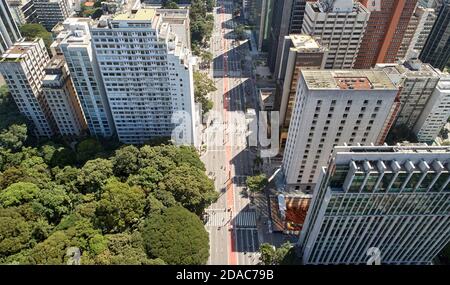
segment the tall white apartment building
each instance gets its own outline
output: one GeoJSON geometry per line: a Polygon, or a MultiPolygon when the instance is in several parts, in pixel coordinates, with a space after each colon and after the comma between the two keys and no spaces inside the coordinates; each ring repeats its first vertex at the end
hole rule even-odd
{"type": "Polygon", "coordinates": [[[91,27],[91,31],[94,47],[114,120],[118,137],[121,142],[133,144],[141,144],[155,137],[172,137],[172,132],[177,131],[176,139],[194,145],[196,140],[194,119],[195,115],[193,76],[193,59],[187,43],[180,40],[181,38],[171,26],[157,10],[149,8],[141,8],[130,13],[107,16],[103,16],[95,26],[91,27]]]}
{"type": "Polygon", "coordinates": [[[321,44],[329,50],[326,60],[325,69],[350,69],[354,66],[370,15],[368,9],[358,2],[351,0],[338,0],[334,1],[326,0],[322,0],[315,2],[307,2],[304,20],[301,32],[321,38],[321,44]]]}
{"type": "Polygon", "coordinates": [[[440,79],[440,74],[439,70],[434,69],[430,64],[426,64],[417,59],[413,59],[399,64],[377,64],[376,68],[385,71],[400,90],[399,97],[401,104],[400,110],[397,118],[395,122],[395,126],[405,126],[410,129],[413,129],[417,122],[435,89],[436,86],[440,79]]]}
{"type": "Polygon", "coordinates": [[[18,40],[21,38],[20,32],[15,21],[9,5],[7,0],[0,0],[0,53],[4,52],[10,47],[18,40]]]}
{"type": "Polygon", "coordinates": [[[373,247],[380,250],[381,264],[410,265],[428,265],[450,240],[450,147],[406,146],[356,146],[354,147],[337,147],[327,167],[320,168],[320,175],[304,226],[300,234],[299,245],[303,264],[366,264],[369,260],[368,250],[373,247]]]}
{"type": "Polygon", "coordinates": [[[64,60],[63,56],[59,55],[53,57],[45,69],[45,76],[43,79],[43,94],[57,126],[59,134],[66,136],[78,136],[84,132],[87,128],[86,122],[75,90],[71,79],[69,73],[67,65],[64,60]]]}
{"type": "Polygon", "coordinates": [[[437,18],[437,14],[433,8],[425,8],[421,6],[417,6],[415,11],[413,15],[411,20],[415,25],[415,30],[412,38],[408,43],[405,59],[417,58],[424,46],[430,34],[434,24],[437,18]]]}
{"type": "Polygon", "coordinates": [[[360,144],[367,145],[384,143],[385,136],[391,125],[397,103],[396,99],[398,92],[397,88],[383,71],[361,70],[303,70],[300,76],[294,109],[289,128],[287,141],[282,163],[282,168],[286,181],[286,187],[308,192],[312,190],[320,175],[320,168],[326,165],[335,146],[347,144],[352,145],[360,144]]]}
{"type": "Polygon", "coordinates": [[[33,0],[34,4],[34,8],[39,22],[49,31],[54,27],[57,23],[62,22],[71,15],[70,5],[68,0],[33,0]]]}
{"type": "Polygon", "coordinates": [[[440,80],[427,104],[413,129],[414,132],[417,136],[419,142],[433,143],[441,130],[445,125],[450,115],[450,76],[446,73],[440,80]]]}
{"type": "Polygon", "coordinates": [[[2,55],[0,62],[0,72],[3,76],[8,86],[10,92],[20,112],[28,119],[34,123],[35,131],[38,136],[49,137],[53,135],[54,122],[49,109],[42,92],[42,82],[45,75],[44,69],[50,60],[42,39],[36,39],[33,41],[26,41],[22,40],[17,42],[2,55]]]}
{"type": "Polygon", "coordinates": [[[114,123],[99,68],[96,56],[93,49],[89,25],[92,20],[85,18],[68,18],[63,24],[63,31],[59,33],[52,47],[56,53],[63,53],[70,71],[70,75],[74,84],[76,92],[80,101],[91,135],[98,137],[111,137],[115,131],[114,123]]]}

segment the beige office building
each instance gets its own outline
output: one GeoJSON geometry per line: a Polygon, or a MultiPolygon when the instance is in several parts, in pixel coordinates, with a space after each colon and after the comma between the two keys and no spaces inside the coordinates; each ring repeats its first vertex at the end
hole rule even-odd
{"type": "Polygon", "coordinates": [[[345,144],[352,145],[363,144],[361,145],[383,144],[385,136],[391,125],[394,110],[397,104],[396,100],[398,89],[383,71],[365,70],[304,70],[301,74],[296,97],[294,110],[289,128],[289,133],[283,158],[282,167],[286,180],[287,188],[310,192],[317,181],[322,167],[326,165],[334,147],[345,144]]]}
{"type": "Polygon", "coordinates": [[[304,20],[302,28],[302,33],[308,34],[314,36],[319,37],[323,46],[328,48],[329,52],[326,59],[325,69],[350,69],[354,66],[364,35],[370,15],[369,10],[360,3],[349,0],[323,1],[307,2],[304,20]]]}
{"type": "Polygon", "coordinates": [[[309,35],[291,35],[286,37],[285,37],[282,56],[282,68],[280,68],[279,80],[282,87],[282,91],[280,107],[281,146],[284,147],[287,138],[289,125],[293,110],[299,77],[302,70],[315,69],[323,69],[325,65],[325,61],[327,54],[327,49],[322,46],[317,39],[309,35]]]}

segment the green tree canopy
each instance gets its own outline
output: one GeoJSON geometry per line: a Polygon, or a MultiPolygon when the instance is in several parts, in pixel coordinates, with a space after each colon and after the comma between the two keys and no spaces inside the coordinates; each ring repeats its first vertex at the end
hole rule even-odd
{"type": "Polygon", "coordinates": [[[42,38],[47,49],[48,50],[50,50],[50,46],[53,40],[52,38],[52,34],[46,30],[44,26],[40,24],[23,24],[19,29],[21,33],[22,36],[30,40],[34,40],[36,38],[42,38]]]}
{"type": "Polygon", "coordinates": [[[96,223],[103,232],[114,233],[121,232],[132,227],[134,225],[139,222],[140,217],[142,217],[144,213],[145,203],[145,195],[142,189],[136,186],[131,187],[127,184],[113,179],[108,181],[108,183],[103,187],[101,196],[96,209],[96,223]]]}
{"type": "Polygon", "coordinates": [[[35,198],[39,191],[39,188],[34,184],[26,182],[19,182],[11,185],[5,189],[0,191],[0,205],[4,207],[17,206],[27,202],[29,202],[35,198]]]}
{"type": "Polygon", "coordinates": [[[0,146],[6,148],[13,150],[17,150],[21,148],[27,138],[27,128],[25,124],[20,125],[12,124],[14,125],[9,126],[7,130],[3,130],[0,134],[0,146]]]}
{"type": "Polygon", "coordinates": [[[95,159],[87,162],[81,169],[80,174],[77,181],[80,186],[80,190],[84,193],[91,193],[99,191],[105,184],[106,180],[113,175],[113,165],[110,160],[102,159],[95,159]]]}
{"type": "Polygon", "coordinates": [[[285,263],[285,259],[292,248],[292,246],[289,242],[285,242],[281,247],[277,248],[271,245],[272,244],[265,243],[261,244],[259,251],[260,253],[260,264],[263,265],[281,265],[285,263]]]}
{"type": "Polygon", "coordinates": [[[127,177],[132,174],[136,174],[139,169],[139,157],[140,153],[139,149],[134,146],[129,145],[121,148],[115,152],[115,154],[112,159],[114,174],[119,177],[127,177]]]}
{"type": "Polygon", "coordinates": [[[200,215],[207,206],[217,199],[218,195],[214,188],[214,184],[206,175],[203,171],[191,167],[187,165],[182,165],[169,172],[160,183],[161,188],[172,193],[176,201],[180,202],[183,206],[191,211],[200,215]]]}
{"type": "Polygon", "coordinates": [[[32,225],[25,220],[19,213],[12,208],[4,209],[0,208],[0,259],[9,255],[17,253],[28,246],[31,239],[32,233],[32,225]]]}
{"type": "Polygon", "coordinates": [[[208,235],[201,221],[196,215],[181,207],[173,207],[165,209],[161,214],[151,215],[146,221],[145,225],[142,232],[145,247],[149,256],[153,258],[160,258],[169,264],[186,265],[198,265],[205,264],[209,256],[209,246],[208,235]]]}
{"type": "Polygon", "coordinates": [[[90,159],[94,159],[97,155],[103,151],[103,148],[99,141],[96,140],[92,138],[88,138],[80,142],[77,146],[77,160],[80,162],[84,162],[90,159]]]}
{"type": "Polygon", "coordinates": [[[213,108],[212,100],[208,99],[208,94],[217,90],[213,80],[210,79],[207,75],[202,73],[198,71],[194,71],[194,92],[195,102],[200,103],[202,106],[203,115],[213,108]]]}
{"type": "Polygon", "coordinates": [[[165,1],[162,6],[162,8],[169,9],[179,9],[179,7],[177,3],[178,2],[176,2],[172,0],[173,1],[165,1]]]}
{"type": "Polygon", "coordinates": [[[25,117],[20,113],[8,89],[7,85],[2,85],[0,88],[0,131],[7,128],[13,124],[20,125],[24,124],[26,121],[25,117]]]}
{"type": "Polygon", "coordinates": [[[262,191],[267,184],[268,182],[268,180],[265,174],[259,174],[259,175],[247,177],[246,182],[247,187],[249,191],[253,193],[257,192],[262,191]]]}

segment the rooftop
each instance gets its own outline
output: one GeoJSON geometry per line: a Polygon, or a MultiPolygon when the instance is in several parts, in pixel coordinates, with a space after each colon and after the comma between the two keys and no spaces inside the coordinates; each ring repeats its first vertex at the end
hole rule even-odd
{"type": "Polygon", "coordinates": [[[292,42],[293,47],[291,48],[299,51],[304,50],[324,50],[325,48],[319,44],[319,42],[313,37],[309,35],[303,34],[300,34],[296,35],[291,35],[287,36],[292,42]]]}
{"type": "Polygon", "coordinates": [[[313,89],[350,90],[397,90],[397,87],[392,82],[385,72],[377,70],[303,70],[302,74],[309,89],[313,89]]]}
{"type": "Polygon", "coordinates": [[[1,61],[18,61],[26,57],[29,50],[39,44],[39,39],[35,39],[34,41],[27,41],[17,42],[6,51],[2,54],[0,62],[1,61]]]}
{"type": "Polygon", "coordinates": [[[348,163],[352,161],[390,161],[395,160],[401,163],[410,160],[419,164],[422,161],[441,161],[443,165],[445,163],[450,171],[450,146],[428,146],[425,144],[399,144],[394,146],[340,146],[335,148],[333,155],[336,159],[336,163],[340,164],[343,163],[348,163]]]}
{"type": "Polygon", "coordinates": [[[375,69],[380,69],[385,71],[389,75],[393,76],[408,77],[439,77],[439,74],[430,64],[424,63],[417,59],[411,59],[413,60],[406,61],[402,63],[392,64],[377,64],[375,69]]]}
{"type": "Polygon", "coordinates": [[[149,21],[153,19],[156,13],[156,9],[148,8],[142,8],[138,10],[137,9],[136,13],[124,13],[118,14],[113,17],[113,20],[119,20],[117,21],[124,20],[130,20],[145,21],[149,21]]]}

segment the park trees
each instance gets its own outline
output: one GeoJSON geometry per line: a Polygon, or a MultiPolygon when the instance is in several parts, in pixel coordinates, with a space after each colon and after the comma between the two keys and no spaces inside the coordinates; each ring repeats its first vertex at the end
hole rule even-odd
{"type": "Polygon", "coordinates": [[[214,189],[214,184],[206,175],[203,171],[190,167],[187,165],[181,165],[168,173],[160,183],[160,188],[173,194],[175,200],[189,210],[200,215],[206,207],[217,199],[217,194],[214,189]]]}
{"type": "Polygon", "coordinates": [[[85,164],[81,169],[80,174],[78,177],[77,181],[80,186],[80,190],[84,193],[91,193],[99,191],[105,184],[106,180],[113,175],[113,164],[110,160],[100,159],[89,160],[85,164]]]}
{"type": "MultiPolygon", "coordinates": [[[[208,255],[208,239],[198,215],[217,197],[212,182],[205,174],[205,168],[194,147],[167,145],[162,141],[153,146],[147,145],[140,148],[126,146],[114,151],[111,147],[107,150],[95,140],[88,139],[78,145],[76,155],[82,159],[56,163],[54,159],[60,149],[70,149],[66,146],[48,143],[35,147],[24,146],[12,149],[0,147],[0,264],[64,264],[68,261],[67,250],[70,246],[80,248],[82,264],[195,264],[204,263],[208,255]],[[167,235],[172,242],[180,240],[180,245],[174,251],[190,247],[188,236],[199,237],[199,243],[194,244],[191,256],[176,256],[172,260],[160,251],[149,251],[143,237],[145,221],[157,217],[169,221],[182,219],[179,225],[160,228],[153,238],[146,234],[147,241],[167,235]],[[177,232],[181,224],[186,227],[187,232],[177,232]],[[172,214],[168,209],[178,209],[172,214]],[[82,160],[87,160],[83,165],[79,165],[82,160]]],[[[169,245],[163,244],[160,249],[169,245]]]]}
{"type": "Polygon", "coordinates": [[[103,232],[112,233],[122,232],[123,231],[130,228],[137,223],[144,213],[145,203],[145,195],[142,189],[137,186],[129,186],[128,184],[120,182],[114,179],[110,179],[102,190],[101,197],[99,201],[95,212],[96,216],[96,224],[103,232]]]}
{"type": "Polygon", "coordinates": [[[19,125],[14,124],[10,126],[9,125],[8,129],[4,130],[0,133],[0,147],[8,148],[9,149],[14,150],[18,150],[22,147],[24,143],[27,138],[27,128],[25,124],[19,125]]]}
{"type": "Polygon", "coordinates": [[[155,258],[160,258],[169,264],[188,265],[200,265],[206,263],[209,255],[209,246],[208,235],[200,219],[196,215],[181,207],[171,207],[166,209],[162,213],[151,215],[146,221],[142,233],[145,247],[149,256],[155,258]]]}

